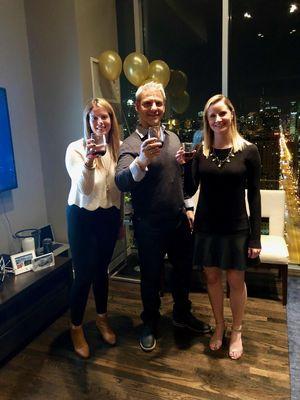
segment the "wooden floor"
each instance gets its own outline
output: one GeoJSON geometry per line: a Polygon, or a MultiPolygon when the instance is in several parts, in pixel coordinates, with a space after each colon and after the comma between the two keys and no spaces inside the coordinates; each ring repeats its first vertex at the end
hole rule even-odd
{"type": "Polygon", "coordinates": [[[288,327],[289,347],[290,363],[291,385],[291,400],[300,400],[300,320],[299,316],[300,296],[300,270],[296,271],[293,271],[293,274],[289,274],[288,287],[289,288],[288,293],[287,315],[288,327]]]}
{"type": "MultiPolygon", "coordinates": [[[[172,302],[169,294],[164,294],[158,347],[151,353],[144,353],[139,349],[137,340],[140,326],[139,314],[140,310],[139,286],[135,284],[112,281],[110,293],[110,312],[112,325],[119,334],[118,345],[112,348],[104,344],[98,336],[93,320],[94,316],[93,300],[89,301],[86,317],[86,330],[88,340],[91,346],[92,356],[88,361],[79,360],[72,351],[68,331],[68,314],[64,315],[9,362],[0,371],[0,400],[72,399],[141,400],[209,400],[213,399],[266,400],[289,400],[290,395],[286,318],[286,312],[280,301],[249,298],[244,327],[244,342],[245,354],[241,360],[233,361],[228,358],[226,350],[213,354],[208,351],[208,336],[189,335],[173,329],[171,319],[172,302]]],[[[206,293],[193,293],[191,296],[195,313],[207,322],[212,321],[206,293]]],[[[230,321],[227,299],[226,315],[230,321]]]]}

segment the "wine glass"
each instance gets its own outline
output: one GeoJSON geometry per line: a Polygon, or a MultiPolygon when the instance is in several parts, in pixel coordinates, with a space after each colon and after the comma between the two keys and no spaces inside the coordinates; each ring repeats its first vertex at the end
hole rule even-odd
{"type": "Polygon", "coordinates": [[[161,146],[162,148],[163,144],[162,133],[160,127],[161,126],[150,126],[148,129],[148,139],[151,138],[156,138],[160,148],[161,146]]]}
{"type": "Polygon", "coordinates": [[[97,156],[97,157],[106,155],[105,154],[107,149],[106,135],[104,134],[95,134],[93,131],[91,134],[91,140],[92,138],[95,144],[94,148],[91,151],[92,154],[97,156]]]}
{"type": "Polygon", "coordinates": [[[192,159],[195,153],[194,150],[194,146],[192,142],[186,142],[182,143],[182,144],[184,152],[184,157],[186,162],[187,162],[192,159]]]}

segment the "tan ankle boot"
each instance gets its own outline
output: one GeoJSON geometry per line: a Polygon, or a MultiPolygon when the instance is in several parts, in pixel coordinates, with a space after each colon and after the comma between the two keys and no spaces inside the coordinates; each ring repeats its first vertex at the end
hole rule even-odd
{"type": "Polygon", "coordinates": [[[90,353],[88,344],[86,341],[82,327],[82,326],[77,327],[71,326],[70,332],[71,336],[71,338],[74,348],[75,352],[81,357],[85,359],[89,357],[90,353]]]}
{"type": "Polygon", "coordinates": [[[96,325],[102,337],[105,342],[111,345],[115,345],[116,343],[116,335],[113,331],[108,322],[107,314],[103,314],[99,315],[99,313],[96,318],[96,325]]]}

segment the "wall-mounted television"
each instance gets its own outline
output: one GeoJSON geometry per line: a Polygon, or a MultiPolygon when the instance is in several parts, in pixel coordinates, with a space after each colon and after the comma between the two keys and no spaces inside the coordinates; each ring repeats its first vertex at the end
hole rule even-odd
{"type": "Polygon", "coordinates": [[[13,148],[11,134],[9,114],[6,91],[5,89],[0,87],[0,192],[1,192],[13,189],[17,187],[17,179],[15,167],[13,148]]]}

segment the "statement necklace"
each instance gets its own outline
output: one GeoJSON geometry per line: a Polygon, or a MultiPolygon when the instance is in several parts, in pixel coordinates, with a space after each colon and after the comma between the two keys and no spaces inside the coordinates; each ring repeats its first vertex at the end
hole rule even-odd
{"type": "Polygon", "coordinates": [[[231,160],[234,156],[233,148],[231,148],[227,156],[223,159],[221,158],[215,153],[215,149],[213,149],[209,156],[213,162],[217,165],[218,168],[220,168],[226,163],[230,163],[231,160]]]}

